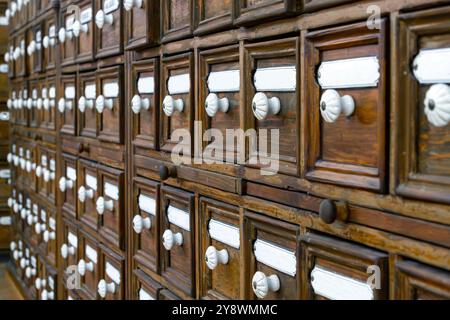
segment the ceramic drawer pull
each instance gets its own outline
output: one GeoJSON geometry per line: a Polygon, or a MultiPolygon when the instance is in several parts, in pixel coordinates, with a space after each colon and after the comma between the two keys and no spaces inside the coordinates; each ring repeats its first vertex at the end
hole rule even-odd
{"type": "Polygon", "coordinates": [[[16,261],[20,258],[21,258],[23,254],[22,251],[16,250],[13,252],[13,257],[15,261],[16,259],[16,261]]]}
{"type": "Polygon", "coordinates": [[[27,259],[23,258],[21,258],[19,263],[21,268],[23,269],[29,265],[29,261],[27,259]]]}
{"type": "Polygon", "coordinates": [[[72,103],[71,101],[67,101],[65,98],[61,98],[58,103],[58,110],[60,113],[64,113],[66,109],[67,110],[72,110],[72,103]]]}
{"type": "Polygon", "coordinates": [[[31,162],[32,161],[27,160],[26,165],[26,171],[29,173],[31,173],[32,170],[35,170],[36,166],[36,164],[31,162]]]}
{"type": "Polygon", "coordinates": [[[55,100],[53,99],[45,98],[43,101],[43,106],[45,110],[49,110],[50,107],[54,107],[55,103],[55,100]]]}
{"type": "Polygon", "coordinates": [[[257,271],[254,275],[252,281],[252,287],[255,294],[258,298],[263,299],[267,296],[269,292],[277,292],[280,288],[280,281],[277,275],[270,275],[268,278],[263,272],[257,271]]]}
{"type": "Polygon", "coordinates": [[[255,94],[252,103],[252,108],[255,118],[259,120],[263,120],[267,118],[268,115],[275,115],[279,113],[281,109],[281,104],[280,99],[276,97],[268,98],[263,92],[259,92],[255,94]]]}
{"type": "Polygon", "coordinates": [[[166,115],[166,116],[170,117],[173,115],[175,111],[182,112],[183,112],[184,107],[184,103],[182,99],[174,99],[172,98],[174,97],[167,95],[163,101],[163,110],[166,115]]]}
{"type": "Polygon", "coordinates": [[[210,93],[207,97],[205,103],[205,110],[209,117],[214,117],[217,113],[219,111],[224,113],[228,112],[229,106],[229,102],[228,98],[225,97],[221,99],[220,100],[216,93],[210,93]]]}
{"type": "Polygon", "coordinates": [[[108,283],[103,279],[99,281],[98,286],[98,293],[101,298],[105,298],[108,293],[114,294],[116,290],[116,284],[113,282],[108,283]]]}
{"type": "Polygon", "coordinates": [[[13,58],[14,60],[18,60],[19,59],[21,54],[20,49],[21,48],[16,47],[13,53],[13,58]]]}
{"type": "Polygon", "coordinates": [[[113,210],[114,206],[114,204],[113,200],[105,200],[105,198],[103,197],[99,197],[97,200],[96,204],[96,208],[97,212],[99,215],[103,215],[106,209],[110,211],[113,210]]]}
{"type": "Polygon", "coordinates": [[[37,290],[41,290],[40,289],[45,287],[47,282],[46,281],[45,279],[37,278],[36,278],[35,282],[35,286],[37,290]]]}
{"type": "Polygon", "coordinates": [[[27,278],[31,278],[31,277],[36,275],[37,273],[35,268],[27,267],[25,271],[25,274],[27,278]]]}
{"type": "Polygon", "coordinates": [[[162,239],[164,248],[168,251],[173,250],[171,249],[175,246],[182,246],[183,244],[183,236],[180,232],[175,234],[170,230],[166,230],[163,235],[162,239]]]}
{"type": "Polygon", "coordinates": [[[43,168],[41,166],[37,166],[35,172],[36,177],[38,177],[38,178],[42,176],[43,168]]]}
{"type": "Polygon", "coordinates": [[[22,208],[20,212],[21,217],[24,221],[28,216],[30,213],[31,215],[31,211],[24,208],[22,208]]]}
{"type": "Polygon", "coordinates": [[[144,230],[142,229],[150,230],[152,225],[151,223],[151,219],[149,217],[143,218],[139,215],[136,215],[133,219],[133,228],[136,233],[139,234],[144,230]]]}
{"type": "Polygon", "coordinates": [[[41,294],[41,299],[45,301],[48,300],[53,300],[54,298],[54,292],[52,291],[43,290],[41,294]]]}
{"type": "Polygon", "coordinates": [[[91,99],[87,99],[83,96],[79,98],[78,103],[78,108],[80,112],[84,113],[86,109],[86,107],[92,110],[94,107],[95,101],[91,99]]]}
{"type": "Polygon", "coordinates": [[[12,109],[14,104],[12,99],[8,99],[7,102],[7,107],[8,109],[12,109]]]}
{"type": "Polygon", "coordinates": [[[50,231],[46,230],[43,235],[44,242],[48,243],[51,240],[55,240],[56,238],[56,233],[54,231],[50,231]]]}
{"type": "Polygon", "coordinates": [[[450,122],[450,86],[445,84],[436,84],[431,86],[426,95],[425,102],[424,100],[425,108],[425,114],[430,124],[436,127],[442,127],[447,126],[450,122]]]}
{"type": "Polygon", "coordinates": [[[95,22],[98,28],[101,29],[104,27],[105,23],[109,25],[112,25],[114,21],[113,15],[111,14],[104,14],[106,13],[102,10],[99,10],[96,15],[95,18],[95,22]]]}
{"type": "Polygon", "coordinates": [[[35,228],[36,235],[37,234],[39,234],[43,233],[46,229],[46,228],[45,224],[36,223],[35,228]]]}
{"type": "Polygon", "coordinates": [[[27,49],[27,54],[30,56],[36,51],[37,47],[36,41],[32,40],[28,46],[27,49]]]}
{"type": "Polygon", "coordinates": [[[82,186],[81,186],[78,191],[78,198],[81,203],[84,203],[86,199],[86,198],[93,199],[94,197],[94,190],[92,189],[87,189],[86,187],[82,186]]]}
{"type": "Polygon", "coordinates": [[[322,117],[326,122],[331,123],[335,123],[341,114],[343,114],[347,117],[351,116],[355,110],[355,103],[353,98],[348,95],[342,96],[335,90],[331,89],[324,92],[321,98],[320,105],[320,109],[322,117]]]}
{"type": "Polygon", "coordinates": [[[150,100],[147,98],[142,99],[139,95],[135,95],[132,99],[131,104],[132,110],[135,114],[139,114],[141,110],[141,109],[148,110],[150,107],[150,100]]]}
{"type": "Polygon", "coordinates": [[[31,110],[33,107],[33,100],[32,98],[28,98],[26,101],[26,105],[27,109],[31,110]]]}
{"type": "Polygon", "coordinates": [[[134,8],[132,7],[138,8],[142,8],[142,0],[124,0],[123,5],[125,10],[128,11],[132,10],[134,8]]]}
{"type": "Polygon", "coordinates": [[[43,41],[43,46],[45,49],[49,48],[49,46],[53,47],[55,44],[55,39],[54,37],[44,36],[43,41]]]}
{"type": "Polygon", "coordinates": [[[73,24],[72,29],[73,27],[73,34],[75,37],[79,37],[80,33],[80,32],[87,33],[89,29],[88,24],[80,24],[82,23],[78,20],[76,20],[73,24]]]}
{"type": "Polygon", "coordinates": [[[72,40],[73,36],[73,31],[71,30],[66,30],[65,28],[61,28],[58,33],[58,38],[61,44],[65,43],[66,39],[68,40],[72,40]]]}
{"type": "Polygon", "coordinates": [[[82,276],[84,276],[86,273],[86,271],[94,272],[94,266],[93,262],[86,262],[85,260],[81,259],[78,264],[77,267],[78,273],[82,276]]]}
{"type": "Polygon", "coordinates": [[[10,55],[7,51],[7,53],[5,53],[4,57],[4,61],[8,63],[10,60],[10,55]]]}
{"type": "Polygon", "coordinates": [[[72,189],[74,186],[74,184],[72,180],[65,177],[61,177],[59,181],[59,188],[61,192],[65,192],[68,189],[72,189]]]}
{"type": "Polygon", "coordinates": [[[36,224],[38,220],[38,217],[36,216],[34,216],[30,214],[30,215],[27,216],[27,221],[28,225],[32,226],[35,222],[36,224]]]}
{"type": "Polygon", "coordinates": [[[8,197],[7,203],[8,207],[12,208],[16,202],[16,200],[10,197],[9,199],[8,197]]]}
{"type": "Polygon", "coordinates": [[[98,113],[103,113],[105,107],[109,109],[110,110],[112,110],[114,105],[114,100],[110,98],[106,98],[102,95],[100,95],[96,100],[96,109],[98,113]]]}
{"type": "Polygon", "coordinates": [[[76,248],[70,245],[64,244],[63,244],[60,249],[61,256],[63,259],[67,259],[69,255],[74,257],[76,248]]]}
{"type": "Polygon", "coordinates": [[[219,251],[213,246],[209,246],[211,247],[208,247],[205,253],[205,260],[207,267],[211,270],[212,270],[216,269],[219,264],[223,264],[224,265],[228,264],[229,258],[228,252],[225,248],[219,251]]]}
{"type": "Polygon", "coordinates": [[[47,169],[43,169],[43,177],[45,182],[49,182],[50,180],[54,180],[55,176],[55,172],[51,171],[47,169]]]}

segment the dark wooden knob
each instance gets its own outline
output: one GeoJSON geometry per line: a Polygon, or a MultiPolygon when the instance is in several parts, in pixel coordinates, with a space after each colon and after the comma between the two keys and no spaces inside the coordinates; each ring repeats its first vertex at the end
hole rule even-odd
{"type": "Polygon", "coordinates": [[[162,164],[159,168],[159,174],[162,181],[164,181],[170,178],[175,178],[176,176],[176,168],[174,167],[170,167],[163,165],[162,164]]]}
{"type": "Polygon", "coordinates": [[[334,201],[330,200],[326,199],[328,200],[323,200],[320,205],[319,212],[319,216],[323,222],[327,224],[331,224],[335,222],[337,218],[337,208],[334,201]]]}

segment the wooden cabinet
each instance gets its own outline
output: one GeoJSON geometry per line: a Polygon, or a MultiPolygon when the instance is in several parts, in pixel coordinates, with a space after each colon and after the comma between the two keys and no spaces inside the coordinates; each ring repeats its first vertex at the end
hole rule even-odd
{"type": "Polygon", "coordinates": [[[75,73],[70,75],[66,75],[61,78],[61,85],[59,93],[59,97],[57,108],[60,116],[61,130],[60,128],[61,133],[72,135],[76,135],[76,117],[77,89],[76,85],[77,83],[77,79],[75,73]]]}
{"type": "Polygon", "coordinates": [[[46,70],[51,70],[55,68],[56,51],[58,47],[57,37],[58,37],[55,18],[49,15],[43,22],[43,31],[44,33],[42,45],[43,45],[43,58],[42,56],[43,64],[43,68],[46,70]]]}
{"type": "Polygon", "coordinates": [[[160,16],[161,12],[160,7],[160,1],[156,0],[152,1],[128,1],[130,0],[124,2],[125,16],[124,20],[125,22],[125,47],[127,50],[156,45],[159,43],[160,31],[160,16]]]}
{"type": "Polygon", "coordinates": [[[193,12],[194,6],[194,0],[169,0],[160,2],[161,6],[162,22],[162,42],[168,42],[188,37],[192,34],[194,23],[194,16],[193,12]]]}
{"type": "Polygon", "coordinates": [[[78,206],[77,208],[78,218],[87,228],[95,232],[98,230],[98,215],[96,209],[96,201],[98,197],[99,184],[98,178],[97,165],[89,160],[79,159],[78,164],[77,184],[78,188],[77,190],[78,206]]]}
{"type": "Polygon", "coordinates": [[[97,58],[104,58],[113,55],[120,54],[123,50],[124,35],[123,16],[123,12],[121,4],[119,0],[96,0],[96,6],[97,12],[95,13],[96,33],[95,39],[96,55],[97,58]]]}

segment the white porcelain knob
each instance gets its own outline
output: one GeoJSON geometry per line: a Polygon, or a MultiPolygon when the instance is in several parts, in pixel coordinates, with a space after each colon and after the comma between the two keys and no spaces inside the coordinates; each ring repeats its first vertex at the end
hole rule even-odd
{"type": "Polygon", "coordinates": [[[31,110],[33,106],[33,100],[32,98],[28,98],[25,103],[27,109],[31,110]]]}
{"type": "Polygon", "coordinates": [[[53,300],[54,298],[54,292],[52,291],[43,290],[41,294],[41,299],[45,301],[48,300],[53,300]]]}
{"type": "Polygon", "coordinates": [[[227,264],[229,260],[229,256],[227,250],[223,249],[219,251],[213,246],[209,246],[211,247],[208,247],[205,253],[205,260],[207,267],[211,270],[212,270],[216,269],[219,264],[227,264]]]}
{"type": "Polygon", "coordinates": [[[18,213],[19,211],[20,206],[16,201],[13,206],[13,209],[14,213],[18,213]]]}
{"type": "Polygon", "coordinates": [[[15,203],[15,198],[14,200],[11,196],[9,199],[8,197],[7,203],[8,207],[12,208],[15,203]]]}
{"type": "Polygon", "coordinates": [[[59,181],[59,188],[61,192],[65,192],[68,189],[72,189],[74,185],[74,182],[70,179],[65,178],[67,177],[61,177],[59,181]]]}
{"type": "Polygon", "coordinates": [[[55,240],[56,236],[55,232],[54,231],[50,231],[46,230],[43,235],[43,238],[44,242],[48,243],[51,240],[55,240]]]}
{"type": "Polygon", "coordinates": [[[80,32],[87,33],[89,28],[88,25],[89,24],[80,24],[82,23],[78,20],[75,20],[73,24],[72,30],[75,37],[79,37],[80,33],[80,32]]]}
{"type": "Polygon", "coordinates": [[[447,126],[450,122],[450,86],[446,84],[436,84],[431,86],[426,95],[424,103],[425,107],[424,111],[430,124],[436,127],[442,127],[447,126]]]}
{"type": "Polygon", "coordinates": [[[10,247],[10,251],[14,251],[17,247],[17,246],[16,242],[12,241],[10,243],[9,249],[10,247]]]}
{"type": "Polygon", "coordinates": [[[21,258],[19,263],[21,268],[23,269],[29,265],[29,261],[27,259],[23,258],[21,258]]]}
{"type": "Polygon", "coordinates": [[[182,246],[183,242],[183,237],[181,233],[178,233],[174,234],[171,230],[167,229],[164,233],[162,237],[163,245],[167,251],[169,251],[175,246],[182,246]]]}
{"type": "Polygon", "coordinates": [[[29,214],[27,217],[27,224],[30,226],[32,226],[35,221],[35,217],[33,215],[29,214]]]}
{"type": "Polygon", "coordinates": [[[83,96],[79,98],[78,103],[78,108],[81,113],[84,113],[86,109],[86,107],[90,109],[93,109],[94,105],[94,101],[91,99],[87,99],[83,96]]]}
{"type": "Polygon", "coordinates": [[[38,98],[36,101],[36,108],[39,110],[41,110],[43,106],[43,100],[42,98],[38,98]]]}
{"type": "Polygon", "coordinates": [[[23,220],[25,220],[27,218],[28,214],[28,210],[26,208],[22,208],[20,211],[20,215],[23,220]]]}
{"type": "Polygon", "coordinates": [[[36,275],[36,270],[35,268],[27,267],[25,271],[25,274],[27,278],[31,278],[31,277],[36,275]]]}
{"type": "Polygon", "coordinates": [[[116,286],[114,282],[107,283],[104,279],[103,279],[99,281],[98,286],[98,293],[101,298],[105,298],[108,293],[110,293],[114,294],[116,290],[116,286]]]}
{"type": "Polygon", "coordinates": [[[111,14],[105,14],[103,10],[99,10],[96,15],[95,18],[95,22],[98,28],[101,29],[102,29],[105,24],[113,25],[113,15],[111,14]]]}
{"type": "Polygon", "coordinates": [[[279,113],[281,109],[281,104],[280,99],[276,97],[268,98],[263,92],[259,92],[255,94],[252,103],[252,107],[253,113],[257,120],[262,120],[266,119],[268,115],[275,115],[279,113]]]}
{"type": "Polygon", "coordinates": [[[58,102],[58,110],[60,113],[64,113],[66,109],[67,110],[72,110],[72,102],[70,100],[68,101],[64,98],[60,98],[60,100],[58,102]]]}
{"type": "Polygon", "coordinates": [[[51,173],[50,170],[46,169],[43,169],[43,178],[45,182],[49,182],[51,177],[50,178],[51,173]]]}
{"type": "Polygon", "coordinates": [[[133,7],[138,8],[142,8],[142,0],[124,0],[123,3],[124,8],[126,11],[130,11],[133,7]]]}
{"type": "Polygon", "coordinates": [[[58,38],[60,42],[60,43],[64,43],[66,39],[69,40],[71,40],[73,38],[73,34],[72,30],[66,30],[65,28],[61,28],[58,33],[58,38]]]}
{"type": "Polygon", "coordinates": [[[205,110],[209,117],[214,117],[217,113],[219,111],[224,113],[228,112],[229,106],[229,101],[227,97],[225,97],[221,99],[220,100],[216,93],[210,93],[207,97],[205,103],[205,110]]]}
{"type": "Polygon", "coordinates": [[[7,161],[8,163],[12,163],[13,161],[13,154],[12,153],[8,153],[7,156],[7,161]]]}
{"type": "Polygon", "coordinates": [[[46,49],[50,47],[48,46],[52,46],[52,48],[55,44],[55,39],[54,37],[44,36],[43,41],[43,47],[46,49]]]}
{"type": "Polygon", "coordinates": [[[78,191],[78,198],[81,203],[84,203],[86,199],[86,197],[92,199],[93,199],[94,195],[94,190],[92,189],[87,189],[83,186],[81,186],[78,191]]]}
{"type": "Polygon", "coordinates": [[[82,276],[84,276],[86,273],[86,271],[94,272],[94,266],[93,262],[86,262],[85,260],[81,259],[78,264],[77,267],[78,273],[82,276]]]}
{"type": "Polygon", "coordinates": [[[183,112],[184,107],[184,103],[182,99],[178,99],[176,100],[172,97],[168,95],[164,98],[163,103],[163,110],[165,114],[169,117],[172,116],[175,111],[183,112]]]}
{"type": "Polygon", "coordinates": [[[7,51],[7,53],[5,53],[4,57],[4,61],[8,63],[10,59],[10,55],[7,51]]]}
{"type": "Polygon", "coordinates": [[[43,169],[41,166],[37,166],[35,171],[36,177],[41,177],[43,169]]]}
{"type": "Polygon", "coordinates": [[[67,259],[69,255],[71,256],[75,255],[75,247],[65,244],[63,244],[60,249],[61,256],[63,259],[67,259]]]}
{"type": "Polygon", "coordinates": [[[36,48],[36,44],[35,40],[32,40],[28,46],[27,49],[27,54],[30,56],[35,52],[36,48]]]}
{"type": "Polygon", "coordinates": [[[14,60],[18,60],[20,58],[21,52],[19,47],[16,47],[13,53],[13,56],[14,60]]]}
{"type": "Polygon", "coordinates": [[[40,289],[45,287],[46,285],[46,280],[44,279],[36,278],[35,281],[35,286],[37,290],[41,290],[40,289]]]}
{"type": "Polygon", "coordinates": [[[133,219],[133,228],[136,233],[139,234],[141,233],[143,229],[147,229],[147,230],[151,229],[151,220],[149,217],[143,218],[139,215],[136,215],[133,219]]]}
{"type": "Polygon", "coordinates": [[[135,95],[132,99],[131,104],[132,110],[135,114],[139,114],[141,110],[141,109],[148,110],[150,107],[150,101],[148,98],[142,99],[139,95],[135,95]]]}
{"type": "Polygon", "coordinates": [[[267,296],[269,292],[277,292],[280,288],[280,283],[279,279],[277,275],[272,275],[268,277],[262,272],[258,271],[254,274],[252,281],[252,287],[255,294],[258,298],[263,299],[267,296]]]}
{"type": "Polygon", "coordinates": [[[114,203],[113,200],[105,200],[105,198],[103,197],[99,197],[96,202],[96,208],[97,212],[99,215],[103,215],[106,209],[111,211],[114,207],[114,203]]]}
{"type": "Polygon", "coordinates": [[[347,117],[351,116],[354,112],[355,108],[355,104],[354,100],[351,96],[347,95],[341,97],[339,93],[335,90],[326,90],[323,94],[321,98],[320,105],[320,109],[322,117],[326,122],[330,123],[334,123],[338,119],[341,114],[343,114],[347,117]]]}
{"type": "Polygon", "coordinates": [[[114,104],[114,103],[113,99],[107,99],[102,95],[101,95],[97,97],[96,102],[96,109],[98,113],[103,113],[105,107],[112,111],[114,104]]]}
{"type": "Polygon", "coordinates": [[[46,230],[46,228],[45,224],[36,223],[35,226],[35,230],[36,234],[40,234],[46,230]]]}
{"type": "Polygon", "coordinates": [[[22,252],[18,250],[14,250],[13,253],[13,257],[15,261],[16,259],[16,261],[22,256],[22,252]]]}
{"type": "Polygon", "coordinates": [[[8,109],[12,109],[13,105],[13,103],[12,99],[8,99],[7,102],[7,107],[8,109]]]}

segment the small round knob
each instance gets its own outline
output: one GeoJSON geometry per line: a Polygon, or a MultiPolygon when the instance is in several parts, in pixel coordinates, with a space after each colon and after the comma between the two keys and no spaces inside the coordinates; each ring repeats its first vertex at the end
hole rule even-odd
{"type": "Polygon", "coordinates": [[[65,28],[61,28],[58,33],[58,36],[60,43],[64,43],[66,39],[71,40],[73,38],[73,34],[72,30],[66,30],[65,28]]]}
{"type": "Polygon", "coordinates": [[[334,201],[330,200],[326,199],[328,200],[323,200],[320,205],[319,212],[319,216],[323,222],[327,224],[331,224],[335,222],[337,218],[337,209],[334,201]]]}
{"type": "Polygon", "coordinates": [[[37,278],[35,280],[35,286],[37,290],[41,290],[40,289],[45,287],[46,285],[46,281],[45,279],[37,278]]]}
{"type": "Polygon", "coordinates": [[[44,242],[48,243],[51,240],[55,240],[56,236],[55,232],[54,231],[50,231],[46,230],[43,235],[43,238],[44,242]]]}
{"type": "Polygon", "coordinates": [[[86,197],[92,199],[93,199],[94,195],[94,190],[90,189],[87,189],[83,186],[81,186],[78,191],[78,198],[81,203],[84,203],[86,199],[86,197]]]}
{"type": "Polygon", "coordinates": [[[125,10],[128,11],[129,11],[134,7],[138,8],[142,8],[142,0],[124,0],[123,5],[125,10]]]}
{"type": "Polygon", "coordinates": [[[164,165],[160,165],[159,170],[159,175],[161,180],[164,181],[170,178],[176,178],[177,174],[176,169],[177,168],[173,166],[169,167],[164,165]]]}
{"type": "Polygon", "coordinates": [[[32,40],[28,46],[27,49],[27,54],[30,56],[35,52],[36,48],[36,44],[35,40],[32,40]]]}
{"type": "Polygon", "coordinates": [[[7,53],[5,53],[4,57],[4,61],[8,63],[10,59],[10,55],[7,51],[7,53]]]}
{"type": "Polygon", "coordinates": [[[27,278],[31,278],[31,277],[36,275],[36,270],[35,268],[27,267],[25,271],[25,274],[27,278]]]}
{"type": "Polygon", "coordinates": [[[15,199],[14,199],[10,197],[9,199],[8,197],[7,203],[8,207],[12,208],[13,207],[15,203],[15,199]]]}
{"type": "Polygon", "coordinates": [[[14,60],[18,60],[21,54],[20,49],[19,47],[16,47],[13,53],[13,56],[14,60]]]}
{"type": "Polygon", "coordinates": [[[227,264],[229,260],[229,256],[227,250],[223,249],[219,251],[213,246],[209,246],[211,247],[208,247],[205,253],[205,260],[207,267],[211,270],[212,270],[216,269],[219,264],[227,264]]]}
{"type": "Polygon", "coordinates": [[[13,259],[17,261],[21,256],[21,252],[18,250],[14,250],[13,253],[13,259]]]}
{"type": "Polygon", "coordinates": [[[40,234],[45,231],[46,227],[45,224],[36,223],[35,226],[35,230],[36,234],[40,234]]]}
{"type": "Polygon", "coordinates": [[[147,229],[147,230],[151,229],[151,220],[149,217],[143,218],[139,215],[136,215],[133,219],[133,228],[136,233],[139,234],[141,233],[143,229],[147,229]]]}
{"type": "Polygon", "coordinates": [[[108,283],[103,279],[99,281],[98,286],[98,293],[101,298],[105,298],[108,292],[109,293],[114,294],[116,290],[116,286],[114,282],[108,283]]]}
{"type": "Polygon", "coordinates": [[[26,101],[26,105],[27,109],[31,110],[33,106],[33,100],[32,98],[28,98],[26,101]]]}
{"type": "Polygon", "coordinates": [[[96,208],[97,212],[99,215],[103,215],[105,211],[106,210],[112,211],[111,210],[113,209],[114,205],[114,204],[113,200],[105,200],[105,198],[103,197],[99,197],[96,202],[96,208]]]}
{"type": "Polygon", "coordinates": [[[148,110],[150,106],[150,101],[148,98],[142,99],[139,95],[135,95],[132,99],[131,104],[132,110],[135,114],[139,114],[141,110],[141,109],[148,110]]]}
{"type": "Polygon", "coordinates": [[[254,115],[258,120],[262,120],[266,119],[268,115],[275,115],[279,113],[281,109],[281,104],[280,99],[276,97],[268,98],[263,92],[259,92],[255,94],[255,95],[252,101],[252,110],[254,115]]]}
{"type": "Polygon", "coordinates": [[[27,224],[30,226],[32,226],[35,220],[34,218],[35,218],[34,216],[30,214],[30,215],[27,216],[27,224]]]}
{"type": "Polygon", "coordinates": [[[72,30],[75,37],[79,37],[80,33],[80,32],[87,33],[89,28],[88,29],[88,24],[80,24],[82,23],[78,20],[75,20],[73,24],[72,30]]]}
{"type": "Polygon", "coordinates": [[[19,205],[16,201],[13,205],[13,209],[14,213],[18,213],[19,211],[19,205]]]}
{"type": "Polygon", "coordinates": [[[98,28],[101,29],[102,29],[105,24],[113,25],[113,15],[111,14],[105,14],[103,10],[99,10],[96,15],[95,18],[95,22],[98,28]]]}
{"type": "Polygon", "coordinates": [[[335,90],[326,90],[323,94],[321,98],[320,105],[320,109],[322,117],[326,122],[331,123],[336,122],[340,115],[343,114],[347,117],[351,116],[355,110],[355,104],[354,100],[351,96],[347,95],[341,97],[339,93],[335,90]]]}
{"type": "Polygon", "coordinates": [[[64,98],[60,98],[60,100],[58,102],[58,110],[60,113],[64,113],[66,109],[68,110],[72,110],[72,105],[71,101],[66,101],[66,99],[64,98]]]}
{"type": "Polygon", "coordinates": [[[45,301],[48,300],[53,300],[54,298],[54,292],[52,291],[43,290],[41,294],[41,299],[45,301]]]}
{"type": "Polygon", "coordinates": [[[67,244],[63,244],[60,249],[61,256],[63,259],[67,259],[69,255],[71,256],[75,255],[75,248],[72,246],[68,246],[67,244]]]}
{"type": "Polygon", "coordinates": [[[20,215],[23,220],[27,218],[28,214],[28,210],[26,208],[22,208],[20,211],[20,215]]]}
{"type": "Polygon", "coordinates": [[[87,273],[85,272],[88,271],[93,272],[94,268],[94,266],[93,262],[86,262],[85,260],[81,259],[78,264],[77,267],[78,273],[82,276],[83,276],[87,273]]]}
{"type": "Polygon", "coordinates": [[[13,161],[13,154],[12,153],[8,153],[7,156],[7,161],[8,163],[12,163],[13,161]]]}
{"type": "Polygon", "coordinates": [[[101,95],[97,97],[96,102],[96,109],[98,113],[103,113],[105,107],[109,109],[110,110],[112,110],[114,105],[113,100],[114,99],[107,99],[102,95],[101,95]]]}
{"type": "Polygon", "coordinates": [[[9,249],[10,247],[10,251],[14,251],[17,247],[17,245],[15,241],[11,241],[10,244],[9,249]]]}
{"type": "Polygon", "coordinates": [[[181,233],[177,233],[175,234],[170,230],[166,230],[163,235],[162,239],[164,248],[168,251],[169,251],[175,246],[182,246],[183,242],[183,237],[181,233]]]}
{"type": "Polygon", "coordinates": [[[45,182],[49,182],[51,178],[51,174],[50,170],[46,169],[44,169],[43,172],[43,178],[45,182]]]}
{"type": "Polygon", "coordinates": [[[40,166],[37,166],[35,172],[36,177],[41,177],[43,170],[44,169],[40,166]]]}
{"type": "Polygon", "coordinates": [[[445,84],[434,84],[427,92],[426,97],[424,102],[425,106],[425,110],[424,111],[430,124],[436,127],[442,127],[447,126],[450,122],[450,86],[445,84]]]}
{"type": "Polygon", "coordinates": [[[94,101],[90,99],[87,99],[83,96],[79,98],[78,103],[78,108],[81,113],[84,113],[86,109],[86,107],[90,109],[93,109],[94,105],[94,101]]]}
{"type": "Polygon", "coordinates": [[[39,110],[41,110],[43,106],[43,100],[42,98],[38,98],[36,101],[36,108],[39,110]]]}
{"type": "Polygon", "coordinates": [[[258,298],[263,299],[267,296],[269,292],[277,292],[280,288],[280,283],[279,279],[277,275],[272,275],[268,277],[262,272],[258,271],[257,271],[254,275],[252,279],[252,287],[255,294],[258,298]]]}
{"type": "Polygon", "coordinates": [[[26,166],[26,160],[24,158],[20,158],[19,160],[20,164],[20,168],[23,170],[25,170],[26,166]]]}
{"type": "Polygon", "coordinates": [[[43,41],[43,46],[46,50],[49,46],[49,38],[48,36],[44,36],[43,41]]]}
{"type": "Polygon", "coordinates": [[[59,181],[59,188],[61,192],[65,192],[68,189],[72,189],[74,185],[73,181],[70,179],[65,178],[67,177],[61,177],[59,181]]]}
{"type": "Polygon", "coordinates": [[[29,265],[29,261],[27,259],[23,258],[21,258],[19,263],[21,268],[23,269],[29,265]]]}
{"type": "Polygon", "coordinates": [[[229,106],[229,101],[227,97],[225,97],[221,99],[218,98],[217,94],[213,93],[210,93],[207,97],[205,103],[205,110],[209,117],[214,117],[217,113],[219,111],[224,113],[228,112],[229,106]]]}
{"type": "Polygon", "coordinates": [[[178,100],[172,99],[174,98],[169,95],[164,98],[163,103],[163,110],[166,115],[166,116],[171,117],[175,111],[183,112],[184,107],[184,103],[182,99],[176,99],[178,100]]]}

